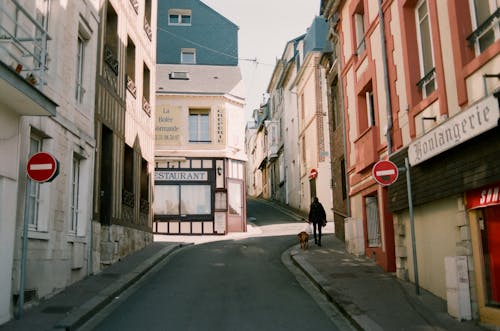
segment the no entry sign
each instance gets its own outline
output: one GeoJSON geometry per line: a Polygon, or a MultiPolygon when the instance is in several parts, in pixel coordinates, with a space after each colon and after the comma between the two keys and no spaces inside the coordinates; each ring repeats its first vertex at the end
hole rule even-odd
{"type": "Polygon", "coordinates": [[[399,171],[397,166],[391,161],[382,160],[377,162],[372,169],[372,175],[375,180],[381,185],[386,186],[393,184],[397,180],[399,171]]]}
{"type": "Polygon", "coordinates": [[[317,178],[318,174],[318,171],[315,169],[311,169],[310,172],[309,178],[312,179],[313,179],[317,178]]]}
{"type": "Polygon", "coordinates": [[[30,179],[39,182],[48,182],[53,180],[58,175],[59,169],[59,163],[55,157],[49,153],[44,152],[40,152],[31,156],[28,162],[27,167],[27,173],[30,179]]]}

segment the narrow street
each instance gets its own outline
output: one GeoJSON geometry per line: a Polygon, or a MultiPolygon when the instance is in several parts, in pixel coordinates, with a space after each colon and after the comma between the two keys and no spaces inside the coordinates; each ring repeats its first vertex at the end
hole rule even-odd
{"type": "Polygon", "coordinates": [[[305,224],[280,211],[261,202],[251,201],[248,204],[249,217],[255,218],[255,224],[262,232],[256,236],[243,239],[218,241],[186,247],[169,257],[154,274],[148,277],[126,294],[117,299],[114,305],[101,312],[97,318],[89,323],[83,328],[90,330],[310,330],[345,330],[345,323],[342,318],[338,321],[342,327],[335,326],[330,318],[302,286],[282,262],[282,253],[297,243],[296,234],[304,228],[305,224]]]}

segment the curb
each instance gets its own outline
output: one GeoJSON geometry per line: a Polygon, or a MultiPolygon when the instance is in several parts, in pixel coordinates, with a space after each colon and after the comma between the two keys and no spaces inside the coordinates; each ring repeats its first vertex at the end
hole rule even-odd
{"type": "Polygon", "coordinates": [[[103,308],[122,292],[135,283],[156,265],[160,261],[177,249],[184,247],[185,243],[172,246],[166,247],[143,262],[132,271],[122,276],[112,285],[102,291],[97,295],[69,313],[68,316],[56,323],[52,330],[74,330],[82,325],[103,308]]]}

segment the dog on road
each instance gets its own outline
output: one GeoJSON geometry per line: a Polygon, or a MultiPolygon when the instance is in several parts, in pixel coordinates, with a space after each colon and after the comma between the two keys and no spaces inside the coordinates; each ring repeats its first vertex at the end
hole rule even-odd
{"type": "Polygon", "coordinates": [[[300,246],[300,248],[305,250],[306,248],[307,250],[308,246],[309,234],[305,231],[303,231],[298,234],[300,246]]]}

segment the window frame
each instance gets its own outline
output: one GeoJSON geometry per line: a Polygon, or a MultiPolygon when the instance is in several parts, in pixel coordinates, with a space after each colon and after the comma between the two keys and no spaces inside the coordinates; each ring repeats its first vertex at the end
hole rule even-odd
{"type": "Polygon", "coordinates": [[[168,25],[183,26],[191,26],[192,24],[192,10],[188,9],[170,9],[168,12],[168,25]],[[184,17],[185,18],[189,18],[189,22],[183,22],[184,17]],[[176,18],[176,21],[173,21],[173,18],[176,18]]]}
{"type": "Polygon", "coordinates": [[[435,63],[434,48],[432,42],[432,29],[429,9],[428,0],[419,0],[415,6],[414,10],[417,39],[418,58],[419,58],[420,79],[417,84],[424,99],[437,89],[437,83],[435,75],[435,63]],[[429,37],[428,35],[430,56],[432,63],[432,68],[425,68],[425,58],[423,42],[422,25],[426,21],[427,21],[429,37]],[[423,5],[427,6],[425,16],[421,18],[419,14],[419,10],[423,5]]]}
{"type": "Polygon", "coordinates": [[[500,20],[498,19],[498,15],[499,7],[496,0],[481,0],[481,3],[487,3],[489,11],[489,16],[481,22],[478,22],[478,14],[476,4],[476,0],[469,0],[469,6],[471,17],[471,21],[473,33],[467,38],[470,44],[470,45],[474,47],[475,55],[478,56],[499,39],[500,39],[500,20]],[[482,48],[480,39],[491,31],[493,31],[494,39],[492,43],[488,45],[483,49],[482,48]],[[482,26],[484,25],[488,27],[482,26]]]}
{"type": "Polygon", "coordinates": [[[182,48],[181,50],[180,59],[180,63],[183,64],[196,64],[196,49],[192,48],[182,48]],[[190,60],[186,59],[186,56],[192,54],[192,60],[190,60]]]}
{"type": "Polygon", "coordinates": [[[189,143],[211,143],[211,140],[210,109],[189,109],[189,143]],[[206,137],[203,136],[203,127],[204,123],[200,120],[206,116],[206,137]],[[193,129],[191,119],[196,117],[196,127],[193,129]],[[196,129],[196,133],[193,137],[192,132],[195,129],[196,129]],[[197,139],[191,139],[195,137],[197,139]]]}
{"type": "Polygon", "coordinates": [[[75,99],[77,103],[82,104],[85,92],[83,85],[84,79],[84,73],[85,53],[85,49],[86,39],[79,32],[77,40],[76,68],[75,83],[75,99]]]}
{"type": "Polygon", "coordinates": [[[78,229],[80,216],[81,210],[80,212],[81,182],[81,171],[82,167],[81,162],[81,158],[77,155],[73,153],[72,163],[71,186],[70,216],[69,231],[71,234],[75,235],[78,233],[78,229]]]}
{"type": "MultiPolygon", "coordinates": [[[[24,217],[27,218],[27,222],[29,230],[37,231],[39,227],[40,197],[40,183],[32,180],[28,178],[26,183],[25,206],[25,213],[24,217]]],[[[37,153],[42,151],[43,143],[43,138],[35,134],[31,134],[29,141],[29,157],[37,153]],[[31,145],[36,142],[36,146],[31,145]]]]}

